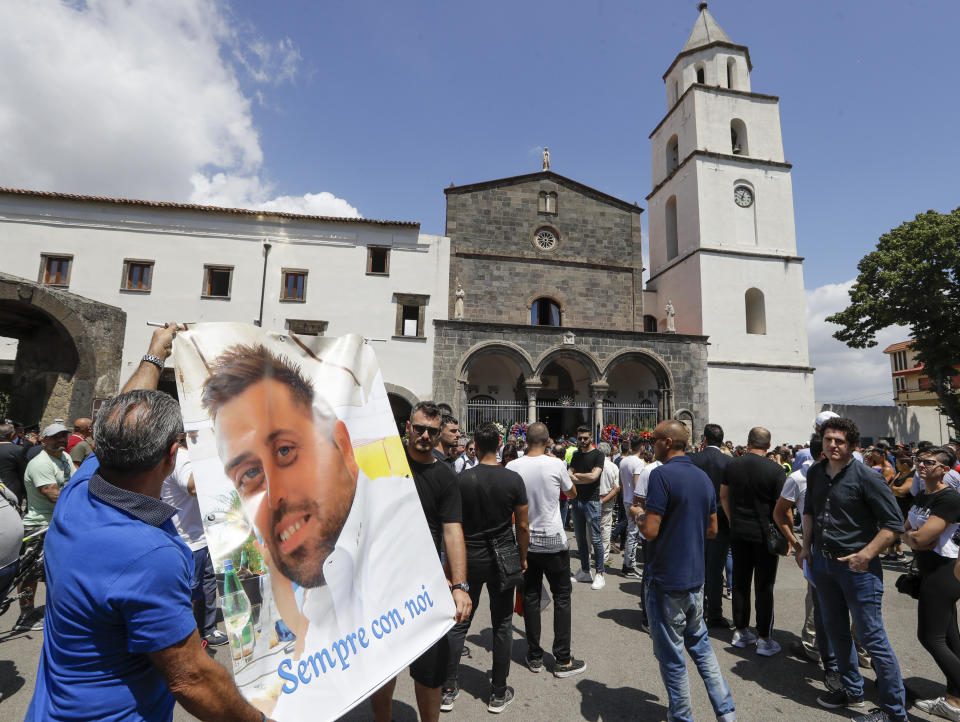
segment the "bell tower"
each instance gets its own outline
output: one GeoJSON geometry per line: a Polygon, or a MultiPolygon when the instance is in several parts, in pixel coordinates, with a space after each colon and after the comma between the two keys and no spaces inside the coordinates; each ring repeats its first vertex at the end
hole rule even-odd
{"type": "Polygon", "coordinates": [[[650,276],[646,290],[656,292],[659,310],[672,300],[677,332],[709,336],[708,365],[710,420],[723,425],[728,437],[742,444],[751,426],[770,427],[776,442],[808,439],[814,414],[813,376],[808,357],[802,259],[797,254],[790,164],[784,158],[778,96],[752,92],[749,48],[732,41],[701,1],[697,19],[684,46],[664,74],[667,112],[651,134],[653,191],[649,194],[650,276]]]}

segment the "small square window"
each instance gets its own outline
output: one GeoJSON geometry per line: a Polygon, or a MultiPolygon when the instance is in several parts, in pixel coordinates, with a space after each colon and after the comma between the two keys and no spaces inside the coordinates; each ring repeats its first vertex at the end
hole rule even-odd
{"type": "Polygon", "coordinates": [[[204,268],[204,282],[202,296],[206,298],[230,298],[233,267],[225,266],[214,266],[206,265],[204,268]]]}
{"type": "Polygon", "coordinates": [[[394,295],[397,307],[395,338],[413,338],[424,339],[426,307],[429,301],[429,295],[398,293],[394,295]]]}
{"type": "Polygon", "coordinates": [[[68,287],[72,265],[72,256],[66,255],[41,254],[41,259],[40,282],[46,285],[62,287],[68,287]]]}
{"type": "Polygon", "coordinates": [[[389,270],[390,248],[370,246],[368,248],[367,275],[389,275],[389,270]]]}
{"type": "Polygon", "coordinates": [[[121,290],[125,291],[150,292],[152,285],[152,273],[154,265],[153,261],[125,259],[123,267],[123,275],[121,283],[121,290]]]}
{"type": "Polygon", "coordinates": [[[282,278],[281,301],[290,301],[305,302],[307,271],[303,270],[284,270],[282,273],[282,278]]]}

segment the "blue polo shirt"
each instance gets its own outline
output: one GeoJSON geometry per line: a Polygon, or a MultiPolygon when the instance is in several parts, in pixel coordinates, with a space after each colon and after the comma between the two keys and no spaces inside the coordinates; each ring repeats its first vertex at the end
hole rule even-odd
{"type": "Polygon", "coordinates": [[[693,464],[689,457],[683,455],[672,458],[651,472],[645,504],[645,511],[663,515],[657,538],[647,542],[647,565],[645,573],[659,588],[668,591],[688,591],[700,588],[704,583],[704,556],[706,530],[710,515],[716,513],[716,498],[713,485],[706,473],[693,464]]]}
{"type": "Polygon", "coordinates": [[[192,553],[179,537],[170,517],[177,511],[160,500],[113,486],[97,474],[98,462],[91,455],[62,490],[45,541],[45,566],[48,591],[43,646],[34,694],[26,718],[26,722],[53,720],[172,720],[175,701],[158,669],[149,660],[146,653],[163,649],[188,637],[196,628],[191,602],[192,553]]]}

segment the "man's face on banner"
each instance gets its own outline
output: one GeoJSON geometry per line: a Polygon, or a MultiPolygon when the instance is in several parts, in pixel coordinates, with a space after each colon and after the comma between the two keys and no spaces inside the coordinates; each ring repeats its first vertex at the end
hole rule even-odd
{"type": "Polygon", "coordinates": [[[221,406],[216,416],[215,429],[219,455],[224,464],[225,472],[234,484],[269,553],[271,561],[284,576],[303,587],[317,587],[323,582],[322,565],[333,550],[351,508],[356,486],[357,470],[345,425],[336,420],[333,430],[322,420],[315,421],[313,411],[296,402],[285,384],[268,378],[254,384],[221,406]]]}

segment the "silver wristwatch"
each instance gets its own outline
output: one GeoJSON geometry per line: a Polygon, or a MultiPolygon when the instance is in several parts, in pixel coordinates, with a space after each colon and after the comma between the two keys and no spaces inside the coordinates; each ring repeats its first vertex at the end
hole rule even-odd
{"type": "Polygon", "coordinates": [[[162,372],[165,366],[163,359],[151,354],[145,354],[142,358],[142,360],[153,364],[162,372]]]}
{"type": "Polygon", "coordinates": [[[451,591],[460,589],[468,593],[470,588],[468,582],[459,582],[461,583],[454,584],[450,586],[451,591]]]}

